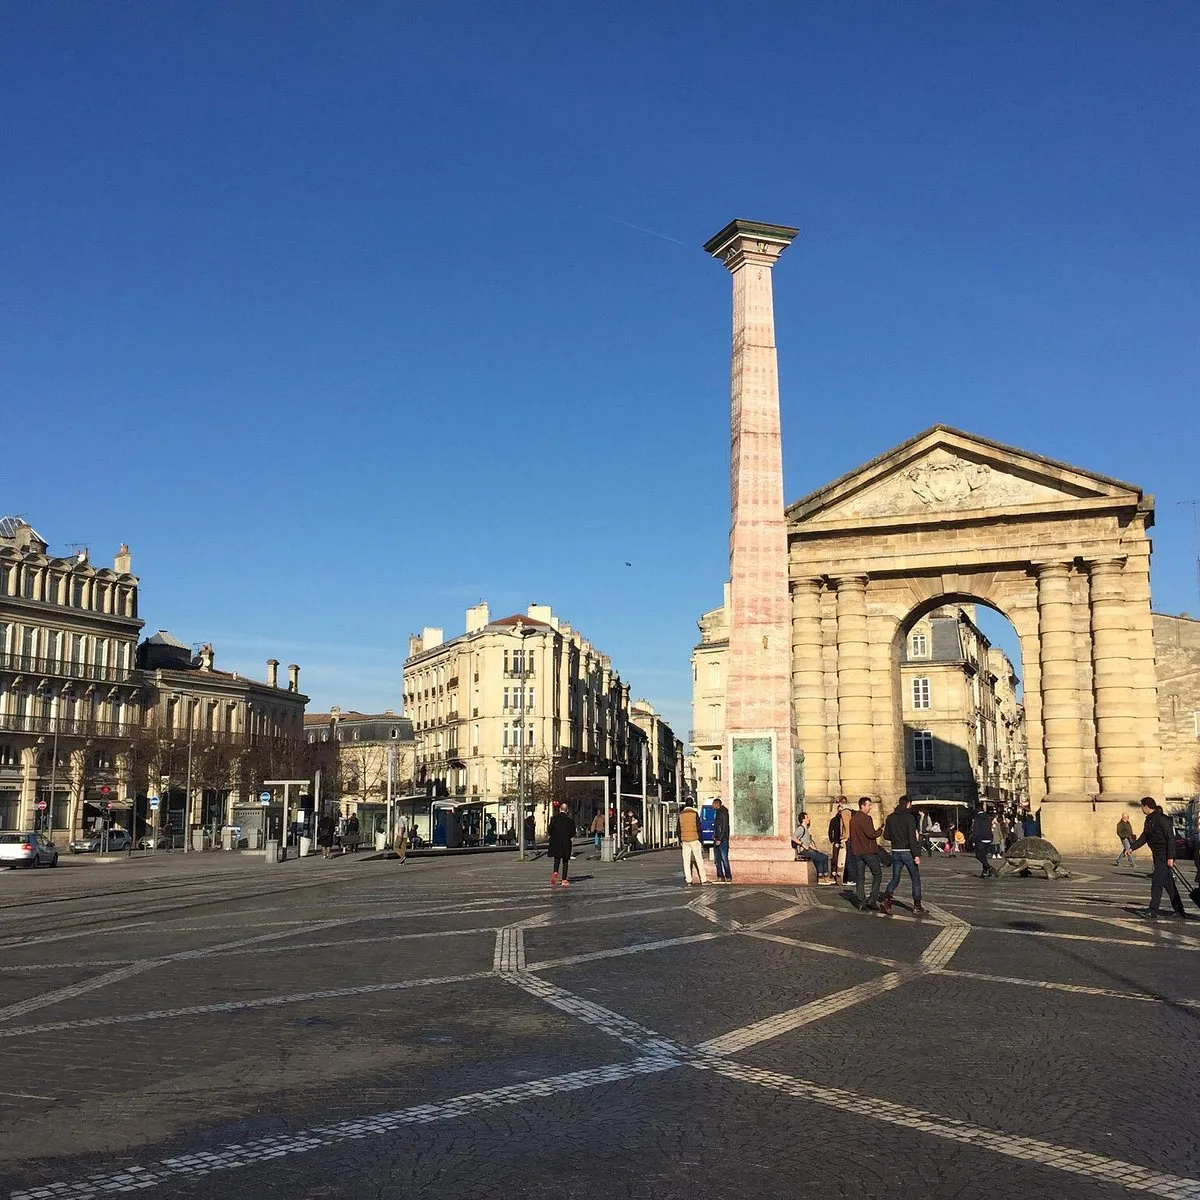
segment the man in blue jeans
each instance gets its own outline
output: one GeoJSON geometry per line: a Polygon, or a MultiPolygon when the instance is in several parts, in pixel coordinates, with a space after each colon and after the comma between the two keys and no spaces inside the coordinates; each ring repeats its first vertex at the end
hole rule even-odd
{"type": "Polygon", "coordinates": [[[907,870],[910,878],[913,900],[913,913],[922,917],[926,912],[922,905],[922,888],[919,868],[921,845],[916,819],[911,810],[911,799],[907,794],[898,798],[897,807],[888,817],[885,823],[884,836],[891,845],[892,867],[892,878],[881,900],[884,912],[891,916],[893,896],[901,880],[902,871],[907,870]]]}
{"type": "Polygon", "coordinates": [[[730,826],[729,813],[720,798],[715,798],[712,802],[714,810],[713,845],[713,857],[716,870],[718,883],[732,884],[732,880],[729,859],[729,848],[730,826]]]}
{"type": "Polygon", "coordinates": [[[792,844],[795,851],[797,860],[813,862],[818,872],[818,883],[823,884],[835,882],[830,876],[830,857],[815,847],[811,832],[811,818],[807,812],[801,814],[798,825],[792,838],[792,844]]]}

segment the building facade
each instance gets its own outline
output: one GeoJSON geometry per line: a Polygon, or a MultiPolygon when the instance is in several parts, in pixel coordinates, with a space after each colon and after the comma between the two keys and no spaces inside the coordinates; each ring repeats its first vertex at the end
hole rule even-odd
{"type": "Polygon", "coordinates": [[[85,548],[61,558],[48,554],[48,543],[22,518],[0,517],[0,829],[43,828],[62,838],[81,828],[88,799],[98,806],[117,794],[119,759],[124,738],[141,724],[140,683],[135,670],[135,650],[142,623],[138,616],[138,580],[132,575],[129,547],[121,545],[110,568],[94,566],[85,548]]]}
{"type": "Polygon", "coordinates": [[[698,622],[700,638],[692,652],[693,725],[690,735],[691,753],[688,785],[691,797],[702,803],[720,796],[726,765],[724,761],[725,727],[725,688],[728,646],[728,609],[731,588],[726,582],[722,605],[704,613],[698,622]]]}
{"type": "Polygon", "coordinates": [[[410,638],[403,679],[404,714],[412,720],[416,784],[437,796],[471,798],[493,807],[502,832],[515,826],[522,774],[539,833],[548,821],[550,797],[561,791],[564,774],[599,775],[630,767],[629,690],[607,657],[545,605],[531,604],[526,612],[492,620],[486,602],[467,609],[465,633],[447,641],[441,628],[428,627],[410,638]]]}
{"type": "Polygon", "coordinates": [[[304,734],[310,746],[332,749],[332,755],[322,755],[320,809],[341,816],[357,815],[364,836],[388,832],[388,800],[402,803],[407,814],[416,791],[414,741],[412,721],[389,710],[375,715],[334,707],[328,712],[304,715],[304,734]]]}
{"type": "Polygon", "coordinates": [[[1182,801],[1200,794],[1200,622],[1185,614],[1177,616],[1155,613],[1153,617],[1158,680],[1159,725],[1162,739],[1166,805],[1172,809],[1178,807],[1182,801]]]}
{"type": "Polygon", "coordinates": [[[270,661],[266,684],[215,669],[211,645],[196,653],[163,630],[139,645],[138,586],[127,545],[120,546],[111,568],[94,566],[86,549],[75,549],[67,558],[48,555],[48,543],[22,518],[0,518],[0,829],[46,829],[57,841],[67,841],[104,817],[138,836],[169,821],[178,832],[198,824],[215,828],[231,820],[234,805],[261,779],[294,762],[296,748],[303,746],[302,721],[306,698],[298,690],[298,666],[290,667],[287,687],[277,685],[278,662],[270,661]]]}
{"type": "Polygon", "coordinates": [[[936,608],[918,619],[908,631],[900,652],[900,676],[905,746],[907,793],[915,798],[959,800],[972,806],[985,799],[1013,809],[1029,797],[1018,794],[1025,752],[1022,740],[1023,708],[1017,699],[1018,678],[1008,657],[986,637],[975,623],[975,605],[949,605],[936,608]]]}

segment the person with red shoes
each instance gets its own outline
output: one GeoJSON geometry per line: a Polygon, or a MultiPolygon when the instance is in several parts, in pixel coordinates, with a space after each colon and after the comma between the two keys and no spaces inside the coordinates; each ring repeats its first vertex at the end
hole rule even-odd
{"type": "Polygon", "coordinates": [[[551,886],[569,887],[568,873],[576,830],[575,822],[567,810],[566,803],[556,804],[556,810],[549,823],[548,835],[549,843],[548,851],[553,860],[553,871],[551,877],[551,886]]]}

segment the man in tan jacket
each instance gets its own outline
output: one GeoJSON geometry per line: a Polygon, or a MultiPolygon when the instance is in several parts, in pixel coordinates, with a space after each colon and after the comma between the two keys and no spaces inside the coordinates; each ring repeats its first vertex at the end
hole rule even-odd
{"type": "Polygon", "coordinates": [[[688,799],[678,815],[678,834],[681,842],[685,883],[688,887],[693,885],[692,868],[694,864],[701,885],[708,883],[704,864],[699,821],[699,815],[693,800],[688,799]]]}

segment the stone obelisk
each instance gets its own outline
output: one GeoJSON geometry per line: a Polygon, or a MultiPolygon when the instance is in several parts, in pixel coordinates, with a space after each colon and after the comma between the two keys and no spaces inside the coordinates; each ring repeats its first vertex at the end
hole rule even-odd
{"type": "Polygon", "coordinates": [[[796,862],[789,842],[795,816],[796,755],[791,680],[791,639],[787,535],[784,508],[779,388],[773,311],[772,268],[799,230],[735,219],[704,246],[705,251],[722,261],[732,275],[733,323],[731,386],[731,496],[729,644],[726,695],[724,798],[730,809],[732,874],[735,882],[810,882],[810,866],[796,862]]]}

